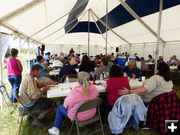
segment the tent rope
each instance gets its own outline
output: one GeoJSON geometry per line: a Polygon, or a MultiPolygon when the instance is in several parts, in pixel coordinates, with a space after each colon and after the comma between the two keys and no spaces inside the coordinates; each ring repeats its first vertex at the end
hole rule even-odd
{"type": "MultiPolygon", "coordinates": [[[[70,22],[64,26],[63,26],[50,34],[39,40],[40,41],[41,41],[47,38],[56,33],[64,28],[68,26],[78,19],[79,18],[76,18],[74,19],[70,22]]],[[[73,29],[75,25],[76,27],[77,23],[79,23],[78,21],[73,27],[73,29]]],[[[86,10],[86,12],[87,12],[87,11],[86,10]]],[[[83,16],[84,16],[84,15],[83,14],[83,16]]],[[[82,18],[81,17],[81,19],[82,19],[82,18]]],[[[71,30],[71,29],[70,28],[70,30],[71,30]]],[[[68,32],[69,32],[69,31],[68,30],[68,32]]],[[[67,32],[66,31],[66,33],[67,33],[67,32]]]]}
{"type": "Polygon", "coordinates": [[[128,44],[131,45],[131,43],[127,41],[127,40],[122,37],[117,33],[113,30],[111,29],[113,28],[111,28],[106,24],[95,14],[93,10],[91,10],[91,11],[98,20],[106,27],[107,25],[107,28],[111,31],[122,40],[128,44]]]}
{"type": "MultiPolygon", "coordinates": [[[[49,42],[52,42],[57,40],[61,38],[69,32],[82,20],[82,18],[85,16],[85,14],[87,11],[85,11],[79,20],[79,21],[76,22],[76,24],[73,27],[71,27],[72,28],[65,32],[64,34],[57,38],[49,41],[49,42]]],[[[56,32],[60,31],[62,28],[66,27],[66,25],[62,27],[58,30],[49,35],[55,34],[56,32]]],[[[43,39],[39,40],[40,41],[44,39],[45,39],[44,37],[43,39]]],[[[74,22],[77,18],[75,20],[72,21],[74,22]]],[[[67,24],[68,27],[69,23],[67,24]]],[[[70,25],[72,22],[70,22],[70,25]]],[[[49,37],[49,36],[48,36],[49,37]]],[[[47,38],[47,37],[46,37],[47,38]]]]}
{"type": "Polygon", "coordinates": [[[32,37],[36,35],[47,28],[54,24],[63,18],[76,10],[88,2],[88,0],[87,0],[72,10],[61,17],[57,19],[45,27],[36,32],[29,37],[32,37]]]}
{"type": "MultiPolygon", "coordinates": [[[[102,32],[99,27],[95,20],[95,18],[93,14],[91,12],[90,10],[91,15],[92,15],[93,21],[94,21],[97,28],[104,40],[106,41],[106,39],[102,33],[102,32]]],[[[110,43],[107,41],[108,45],[111,47],[110,43]]]]}

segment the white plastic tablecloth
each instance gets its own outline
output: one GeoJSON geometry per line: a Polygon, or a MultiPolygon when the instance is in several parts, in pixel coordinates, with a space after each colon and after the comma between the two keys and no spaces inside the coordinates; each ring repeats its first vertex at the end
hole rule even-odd
{"type": "MultiPolygon", "coordinates": [[[[74,88],[75,87],[79,85],[78,82],[73,82],[71,83],[61,83],[54,87],[51,87],[50,90],[47,91],[47,98],[63,97],[67,96],[74,88]]],[[[141,82],[136,79],[130,79],[130,81],[129,81],[131,89],[138,88],[138,87],[142,87],[143,84],[141,80],[141,82]]],[[[100,82],[100,85],[95,85],[99,92],[99,93],[106,92],[105,87],[104,87],[106,83],[106,81],[96,81],[96,84],[99,84],[100,82]]]]}
{"type": "Polygon", "coordinates": [[[60,69],[55,69],[57,70],[53,70],[49,72],[49,74],[50,76],[55,75],[59,75],[59,73],[60,69]]]}

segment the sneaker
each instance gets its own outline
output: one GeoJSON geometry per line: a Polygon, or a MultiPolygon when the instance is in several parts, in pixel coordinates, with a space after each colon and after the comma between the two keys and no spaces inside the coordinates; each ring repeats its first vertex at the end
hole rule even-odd
{"type": "Polygon", "coordinates": [[[144,130],[148,130],[152,128],[145,127],[141,128],[144,130]]]}
{"type": "Polygon", "coordinates": [[[42,112],[37,118],[41,120],[45,118],[45,116],[42,112]]]}
{"type": "Polygon", "coordinates": [[[49,134],[54,135],[60,135],[59,131],[60,130],[55,127],[51,127],[53,128],[48,129],[49,134]]]}
{"type": "Polygon", "coordinates": [[[21,116],[25,114],[24,109],[24,108],[20,106],[18,109],[19,109],[19,116],[21,116]]]}

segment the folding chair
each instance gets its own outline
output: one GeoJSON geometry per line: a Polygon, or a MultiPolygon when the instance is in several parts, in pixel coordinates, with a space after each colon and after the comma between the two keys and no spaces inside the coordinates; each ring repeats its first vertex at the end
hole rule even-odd
{"type": "Polygon", "coordinates": [[[76,82],[77,80],[77,74],[67,74],[63,76],[62,79],[62,84],[65,80],[67,76],[69,78],[69,82],[76,82]]]}
{"type": "Polygon", "coordinates": [[[0,82],[0,92],[4,100],[6,106],[8,110],[9,114],[13,114],[12,113],[14,110],[16,107],[16,105],[11,102],[10,98],[4,83],[2,82],[0,82]],[[14,109],[13,110],[13,111],[10,111],[9,107],[12,106],[13,106],[14,109]],[[10,104],[9,106],[8,104],[8,100],[10,104]]]}
{"type": "Polygon", "coordinates": [[[79,127],[83,127],[92,123],[97,122],[95,121],[100,121],[100,124],[101,128],[89,134],[93,134],[100,131],[102,132],[102,135],[104,135],[104,133],[101,117],[100,110],[99,106],[100,107],[102,100],[99,98],[95,98],[97,99],[89,100],[85,102],[81,105],[80,106],[77,110],[75,116],[74,120],[72,121],[72,125],[70,131],[69,130],[69,135],[70,135],[73,127],[74,123],[76,123],[77,131],[78,135],[80,135],[79,128],[79,127]],[[79,112],[83,112],[93,108],[97,108],[97,114],[92,118],[88,120],[80,122],[77,120],[77,116],[79,112]]]}
{"type": "MultiPolygon", "coordinates": [[[[37,113],[41,111],[39,110],[33,111],[29,111],[29,109],[23,105],[21,101],[19,100],[19,96],[15,91],[14,94],[19,103],[22,105],[22,113],[19,109],[20,113],[19,111],[19,117],[21,116],[21,119],[19,129],[18,135],[20,135],[21,129],[22,124],[24,115],[28,115],[32,117],[34,121],[35,120],[38,124],[39,126],[43,126],[43,122],[42,124],[36,116],[35,117],[35,113],[37,113]]],[[[18,119],[19,122],[19,118],[18,119]]]]}

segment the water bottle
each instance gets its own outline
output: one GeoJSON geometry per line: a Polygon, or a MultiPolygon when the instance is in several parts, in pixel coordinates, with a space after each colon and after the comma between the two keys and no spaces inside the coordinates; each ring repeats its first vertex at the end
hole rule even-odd
{"type": "Polygon", "coordinates": [[[106,78],[106,72],[103,72],[103,76],[105,80],[106,78]]]}
{"type": "Polygon", "coordinates": [[[100,80],[103,80],[103,74],[100,75],[100,80]]]}
{"type": "Polygon", "coordinates": [[[142,77],[139,77],[138,80],[141,81],[142,81],[142,77]]]}
{"type": "Polygon", "coordinates": [[[67,75],[66,78],[65,82],[68,83],[69,83],[69,79],[67,75]]]}

